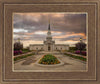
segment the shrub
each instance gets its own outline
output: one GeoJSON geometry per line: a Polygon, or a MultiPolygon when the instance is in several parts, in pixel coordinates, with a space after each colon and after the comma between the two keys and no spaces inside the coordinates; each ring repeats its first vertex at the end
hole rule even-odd
{"type": "Polygon", "coordinates": [[[14,50],[14,55],[18,55],[24,53],[20,50],[16,50],[15,52],[14,50]]]}
{"type": "Polygon", "coordinates": [[[78,51],[75,51],[75,54],[80,54],[80,50],[76,50],[78,51]]]}
{"type": "Polygon", "coordinates": [[[86,56],[87,52],[86,54],[86,51],[83,51],[80,53],[80,50],[78,50],[74,52],[76,53],[74,54],[79,54],[86,56]]]}
{"type": "Polygon", "coordinates": [[[85,56],[86,56],[87,52],[86,54],[86,51],[82,51],[82,53],[81,54],[85,56]]]}

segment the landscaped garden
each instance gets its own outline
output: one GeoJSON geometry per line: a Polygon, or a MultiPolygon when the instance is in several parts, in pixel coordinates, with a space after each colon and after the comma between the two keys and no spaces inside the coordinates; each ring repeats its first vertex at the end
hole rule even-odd
{"type": "Polygon", "coordinates": [[[35,55],[32,53],[30,54],[29,54],[21,56],[15,57],[14,60],[15,61],[25,58],[29,56],[35,55]]]}
{"type": "Polygon", "coordinates": [[[78,59],[84,61],[88,60],[87,59],[83,57],[70,54],[66,53],[64,54],[66,55],[73,58],[78,59]]]}
{"type": "Polygon", "coordinates": [[[76,42],[75,47],[69,47],[69,51],[68,49],[67,52],[70,52],[74,54],[77,54],[85,56],[87,55],[86,48],[86,44],[83,42],[81,41],[77,43],[76,42]]]}
{"type": "Polygon", "coordinates": [[[76,47],[70,47],[69,50],[66,51],[74,54],[77,54],[85,56],[87,55],[87,53],[85,49],[81,51],[77,49],[75,51],[74,48],[76,47]]]}
{"type": "Polygon", "coordinates": [[[25,53],[30,52],[32,51],[26,48],[23,48],[22,52],[25,53]]]}
{"type": "Polygon", "coordinates": [[[14,45],[14,56],[26,53],[30,52],[29,48],[27,47],[28,48],[23,48],[23,44],[20,42],[15,42],[14,45]]]}
{"type": "Polygon", "coordinates": [[[56,57],[51,54],[46,54],[48,55],[45,55],[40,59],[39,64],[51,65],[52,64],[59,64],[60,62],[56,57]]]}

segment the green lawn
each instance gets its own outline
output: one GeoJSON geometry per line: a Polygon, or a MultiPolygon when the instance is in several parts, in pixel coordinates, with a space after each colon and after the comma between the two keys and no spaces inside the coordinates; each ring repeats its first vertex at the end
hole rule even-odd
{"type": "Polygon", "coordinates": [[[18,57],[14,58],[14,61],[16,61],[27,57],[30,56],[34,55],[32,52],[31,54],[25,55],[18,57]]]}
{"type": "Polygon", "coordinates": [[[78,59],[84,61],[88,60],[87,59],[82,57],[69,54],[65,53],[65,55],[66,55],[73,58],[78,59]]]}
{"type": "Polygon", "coordinates": [[[75,53],[75,51],[73,50],[68,50],[67,52],[75,53]]]}
{"type": "Polygon", "coordinates": [[[30,52],[30,50],[28,49],[23,49],[22,52],[25,53],[30,52]]]}

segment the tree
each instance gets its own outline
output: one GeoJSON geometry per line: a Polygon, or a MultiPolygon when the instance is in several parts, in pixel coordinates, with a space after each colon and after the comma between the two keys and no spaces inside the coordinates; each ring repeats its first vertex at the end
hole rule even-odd
{"type": "Polygon", "coordinates": [[[79,42],[76,44],[76,48],[81,51],[80,52],[81,54],[82,50],[86,48],[86,44],[83,42],[79,42]]]}
{"type": "Polygon", "coordinates": [[[19,42],[15,42],[14,45],[14,50],[22,50],[23,48],[23,44],[19,42]]]}

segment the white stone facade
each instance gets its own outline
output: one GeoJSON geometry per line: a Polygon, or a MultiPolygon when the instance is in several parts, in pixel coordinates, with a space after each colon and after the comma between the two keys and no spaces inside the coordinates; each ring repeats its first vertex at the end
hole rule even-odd
{"type": "Polygon", "coordinates": [[[46,39],[43,44],[31,44],[29,48],[31,49],[29,50],[40,50],[49,51],[62,50],[68,50],[69,49],[69,45],[61,44],[55,44],[55,40],[54,42],[52,39],[50,28],[50,23],[49,25],[46,39]]]}

